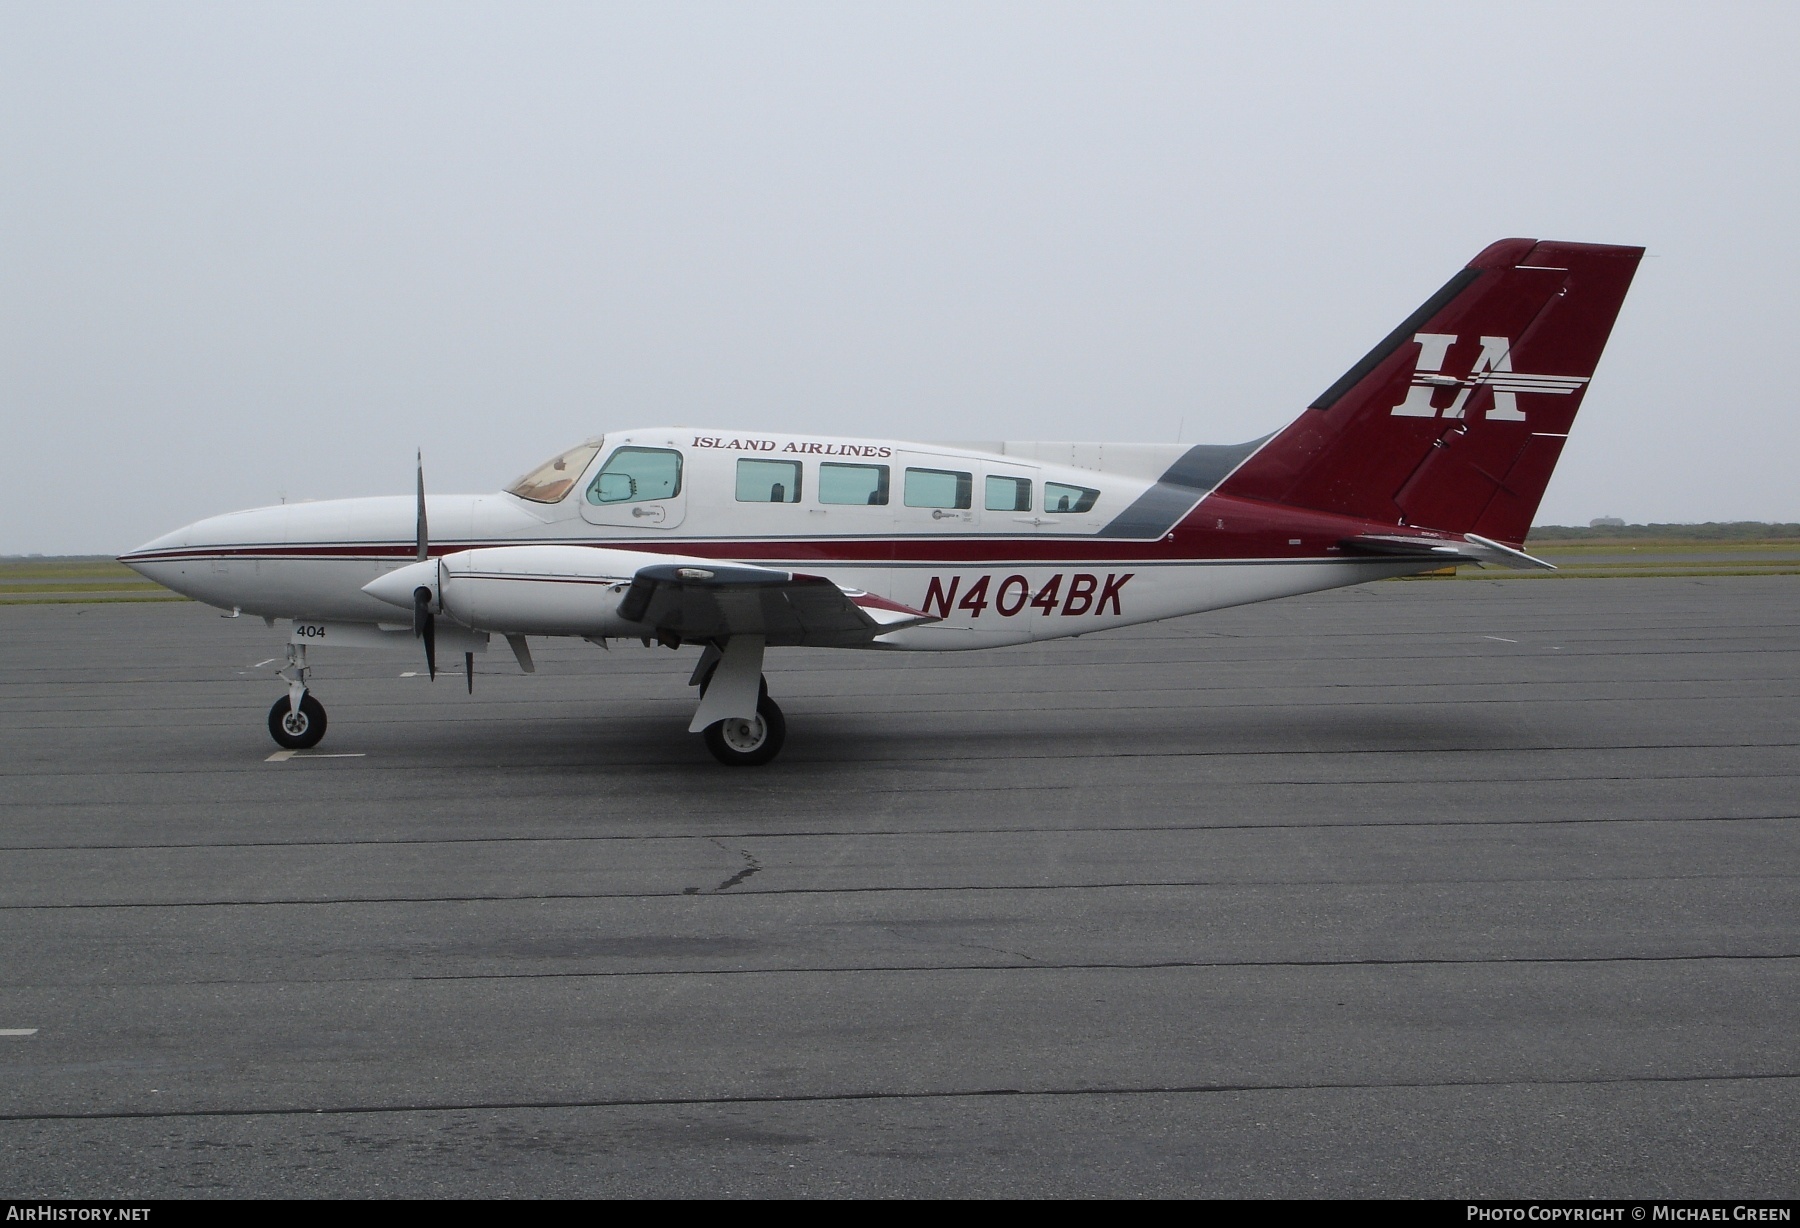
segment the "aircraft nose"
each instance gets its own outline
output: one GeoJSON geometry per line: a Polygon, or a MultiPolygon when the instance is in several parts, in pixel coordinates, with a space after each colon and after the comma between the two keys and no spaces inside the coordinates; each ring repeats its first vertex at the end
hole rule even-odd
{"type": "Polygon", "coordinates": [[[438,580],[438,564],[434,559],[409,564],[379,577],[362,587],[362,591],[378,599],[409,610],[414,605],[414,591],[421,586],[429,588],[436,595],[438,580]]]}
{"type": "Polygon", "coordinates": [[[200,521],[159,536],[117,557],[117,561],[141,571],[140,562],[147,556],[154,556],[164,551],[186,547],[193,543],[197,529],[206,522],[200,521]]]}

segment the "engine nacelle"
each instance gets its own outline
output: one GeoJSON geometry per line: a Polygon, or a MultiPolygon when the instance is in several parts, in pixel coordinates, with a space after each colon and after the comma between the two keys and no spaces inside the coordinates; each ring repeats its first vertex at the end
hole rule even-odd
{"type": "Polygon", "coordinates": [[[411,608],[414,590],[422,585],[433,590],[436,608],[456,622],[472,628],[504,634],[564,636],[621,637],[645,635],[645,627],[618,617],[618,606],[639,569],[657,563],[691,564],[687,557],[608,548],[559,545],[524,545],[470,549],[397,569],[363,587],[367,593],[397,606],[411,608]]]}

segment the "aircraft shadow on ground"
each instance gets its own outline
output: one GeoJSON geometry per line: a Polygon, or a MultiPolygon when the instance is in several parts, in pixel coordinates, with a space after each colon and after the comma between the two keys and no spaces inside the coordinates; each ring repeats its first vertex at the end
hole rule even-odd
{"type": "MultiPolygon", "coordinates": [[[[984,761],[1125,757],[1420,753],[1544,745],[1515,721],[1466,711],[1424,717],[1398,703],[1390,708],[1359,706],[1354,710],[1173,711],[1166,713],[1099,711],[1075,720],[1067,714],[1032,712],[951,715],[909,714],[901,720],[875,713],[814,715],[789,711],[788,749],[781,760],[766,768],[727,774],[792,776],[824,768],[963,764],[974,770],[984,761]]],[[[674,767],[716,768],[682,716],[659,713],[645,718],[598,714],[591,718],[470,720],[359,731],[347,720],[338,750],[379,749],[382,755],[452,763],[461,769],[674,767]]]]}

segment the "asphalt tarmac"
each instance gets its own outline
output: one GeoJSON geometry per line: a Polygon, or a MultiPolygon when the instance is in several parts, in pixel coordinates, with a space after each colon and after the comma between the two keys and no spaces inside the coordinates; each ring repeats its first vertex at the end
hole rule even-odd
{"type": "Polygon", "coordinates": [[[16,1197],[798,1195],[1322,1195],[1796,1198],[1800,1185],[1800,576],[1717,579],[1386,583],[1065,642],[961,656],[772,652],[767,681],[790,721],[787,751],[770,769],[723,769],[686,730],[693,652],[535,642],[540,673],[522,677],[503,646],[479,660],[474,690],[387,650],[314,654],[331,730],[318,751],[275,760],[265,725],[283,633],[190,604],[8,607],[0,622],[0,1195],[16,1197]]]}

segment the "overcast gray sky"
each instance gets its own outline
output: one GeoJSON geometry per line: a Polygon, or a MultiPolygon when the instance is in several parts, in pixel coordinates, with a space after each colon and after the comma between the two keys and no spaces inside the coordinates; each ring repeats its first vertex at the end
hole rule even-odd
{"type": "Polygon", "coordinates": [[[0,18],[0,553],[119,551],[203,515],[287,499],[406,492],[417,445],[434,490],[494,490],[560,447],[609,428],[668,423],[908,437],[1240,441],[1278,428],[1487,242],[1510,235],[1647,245],[1649,250],[1538,521],[1800,519],[1800,437],[1790,376],[1800,258],[1800,7],[1792,4],[577,4],[84,4],[4,2],[0,18]]]}

